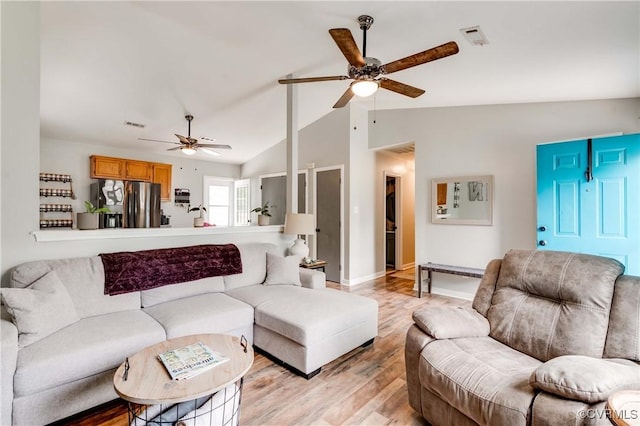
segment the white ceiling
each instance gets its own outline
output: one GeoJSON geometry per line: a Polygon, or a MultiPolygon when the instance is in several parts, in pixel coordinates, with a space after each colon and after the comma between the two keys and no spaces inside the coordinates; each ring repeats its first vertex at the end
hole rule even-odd
{"type": "MultiPolygon", "coordinates": [[[[163,151],[170,145],[138,141],[138,137],[174,141],[173,133],[187,134],[186,112],[194,115],[192,137],[208,136],[234,148],[215,158],[199,153],[199,158],[234,163],[243,163],[286,137],[286,88],[276,81],[290,73],[297,77],[346,74],[346,61],[327,32],[331,28],[348,27],[361,48],[362,36],[356,18],[365,13],[376,19],[367,36],[367,54],[386,63],[452,40],[459,44],[460,54],[392,74],[391,78],[427,90],[424,95],[414,100],[382,89],[373,97],[351,101],[370,109],[427,107],[636,97],[640,96],[640,1],[594,2],[459,2],[453,1],[401,2],[341,1],[307,2],[42,2],[41,7],[41,133],[44,138],[163,151]],[[491,43],[481,47],[471,46],[458,30],[479,24],[491,43]],[[124,121],[144,123],[144,130],[123,125],[124,121]]],[[[328,114],[350,82],[333,81],[298,85],[300,128],[328,114]]]]}

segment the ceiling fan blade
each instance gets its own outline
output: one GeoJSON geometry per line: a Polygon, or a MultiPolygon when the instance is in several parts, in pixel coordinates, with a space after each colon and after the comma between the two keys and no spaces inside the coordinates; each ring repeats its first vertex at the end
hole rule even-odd
{"type": "Polygon", "coordinates": [[[326,77],[318,77],[302,78],[280,79],[277,81],[281,84],[303,83],[314,82],[330,81],[337,80],[346,80],[350,78],[346,76],[328,76],[326,77]]]}
{"type": "Polygon", "coordinates": [[[231,147],[230,145],[220,144],[204,144],[198,143],[194,145],[199,148],[202,147],[206,148],[223,149],[231,149],[231,147]]]}
{"type": "Polygon", "coordinates": [[[455,54],[459,52],[458,45],[452,41],[447,43],[407,57],[383,65],[383,68],[386,74],[388,74],[426,63],[432,61],[446,57],[455,54]]]}
{"type": "Polygon", "coordinates": [[[191,143],[188,138],[185,137],[181,135],[177,134],[174,135],[177,136],[181,143],[185,144],[190,145],[191,143]]]}
{"type": "Polygon", "coordinates": [[[341,108],[345,106],[351,99],[354,95],[354,94],[349,86],[343,94],[338,101],[334,104],[333,108],[341,108]]]}
{"type": "Polygon", "coordinates": [[[210,155],[215,156],[219,156],[222,154],[219,154],[219,153],[206,148],[202,148],[202,151],[210,155]]]}
{"type": "Polygon", "coordinates": [[[178,144],[177,142],[173,142],[167,141],[158,140],[142,138],[138,138],[138,140],[147,141],[157,142],[173,144],[178,144]]]}
{"type": "Polygon", "coordinates": [[[424,90],[393,80],[384,78],[380,80],[380,86],[388,90],[413,98],[420,96],[426,92],[424,90]]]}
{"type": "Polygon", "coordinates": [[[180,150],[184,147],[180,146],[179,147],[171,148],[167,149],[167,151],[173,151],[180,150]]]}
{"type": "Polygon", "coordinates": [[[356,67],[361,67],[365,65],[365,62],[349,29],[341,28],[334,29],[330,29],[329,32],[331,36],[349,63],[350,64],[356,67]]]}

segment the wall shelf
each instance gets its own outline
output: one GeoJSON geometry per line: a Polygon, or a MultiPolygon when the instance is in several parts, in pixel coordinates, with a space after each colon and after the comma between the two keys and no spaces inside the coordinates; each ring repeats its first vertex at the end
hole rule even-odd
{"type": "MultiPolygon", "coordinates": [[[[41,229],[58,228],[73,228],[73,212],[72,205],[64,203],[41,203],[39,207],[40,217],[39,225],[41,229]],[[49,216],[53,213],[53,217],[49,216]]],[[[40,197],[55,197],[76,199],[73,192],[71,175],[66,174],[40,173],[39,178],[40,182],[47,182],[45,183],[55,182],[61,184],[57,187],[40,187],[39,192],[40,197]],[[64,187],[59,186],[64,185],[64,187]]]]}

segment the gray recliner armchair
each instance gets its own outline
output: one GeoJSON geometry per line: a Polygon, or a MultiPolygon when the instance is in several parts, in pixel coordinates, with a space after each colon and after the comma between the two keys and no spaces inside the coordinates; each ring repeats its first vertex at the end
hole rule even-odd
{"type": "Polygon", "coordinates": [[[425,305],[413,313],[414,323],[407,332],[405,350],[408,394],[410,405],[433,425],[609,425],[605,412],[605,401],[616,390],[640,389],[640,277],[622,275],[624,267],[615,260],[603,257],[565,252],[518,250],[511,250],[504,257],[490,262],[470,308],[425,305]]]}

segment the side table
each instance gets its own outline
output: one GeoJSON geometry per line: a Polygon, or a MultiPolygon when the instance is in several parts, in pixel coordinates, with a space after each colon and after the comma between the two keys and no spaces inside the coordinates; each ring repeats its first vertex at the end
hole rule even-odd
{"type": "Polygon", "coordinates": [[[457,266],[451,265],[439,264],[428,262],[428,263],[418,265],[418,293],[417,297],[421,299],[422,295],[423,271],[427,271],[427,289],[428,293],[431,293],[432,283],[432,272],[442,273],[475,278],[482,278],[484,274],[484,270],[482,269],[457,266]]]}
{"type": "Polygon", "coordinates": [[[200,334],[171,339],[148,347],[130,357],[116,370],[113,381],[116,393],[128,402],[130,425],[146,424],[151,421],[159,425],[180,424],[184,423],[237,425],[239,420],[241,391],[244,376],[252,365],[254,357],[253,349],[244,338],[219,334],[200,334]],[[164,365],[158,358],[158,354],[197,342],[202,342],[210,348],[229,357],[228,361],[196,376],[185,380],[172,380],[164,365]]]}
{"type": "Polygon", "coordinates": [[[613,425],[620,426],[636,426],[640,425],[640,391],[636,390],[624,390],[612,393],[609,397],[606,404],[606,413],[608,418],[613,425]]]}
{"type": "Polygon", "coordinates": [[[299,266],[308,269],[321,269],[323,273],[324,271],[325,273],[325,268],[327,264],[327,262],[323,260],[316,260],[311,263],[306,263],[302,262],[299,266]]]}

